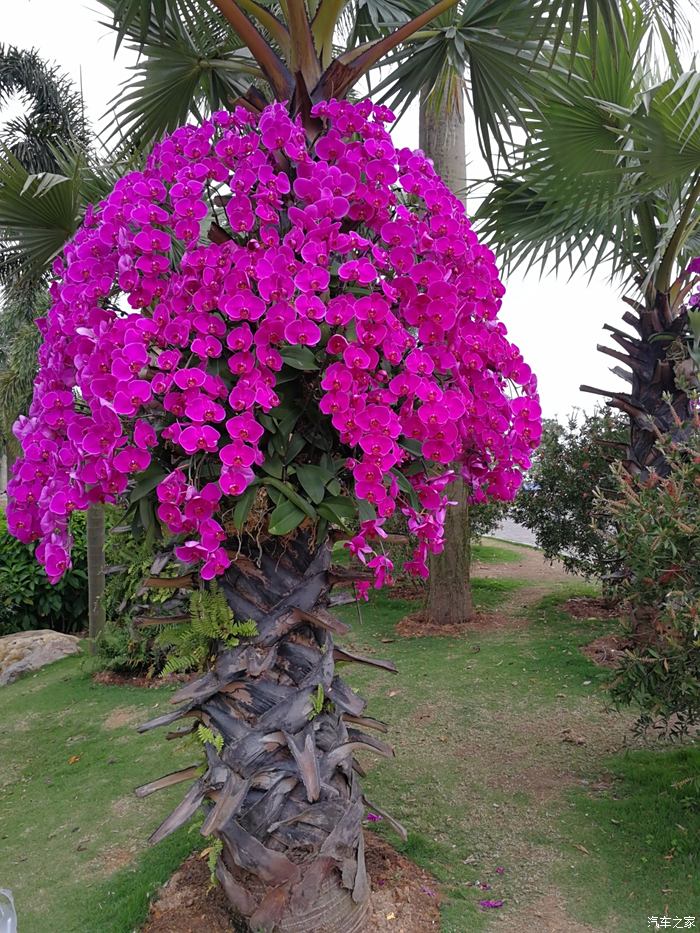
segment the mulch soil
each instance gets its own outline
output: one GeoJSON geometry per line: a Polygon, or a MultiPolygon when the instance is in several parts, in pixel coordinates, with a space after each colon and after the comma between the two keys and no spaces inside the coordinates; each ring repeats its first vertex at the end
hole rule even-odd
{"type": "Polygon", "coordinates": [[[525,626],[529,623],[526,618],[494,612],[479,612],[468,622],[456,624],[442,624],[431,619],[421,612],[408,615],[400,620],[395,627],[396,634],[405,638],[434,637],[460,637],[472,634],[476,632],[481,633],[490,632],[505,628],[513,629],[525,626]]]}
{"type": "Polygon", "coordinates": [[[625,651],[633,647],[633,643],[629,638],[613,635],[608,635],[596,639],[581,649],[584,654],[597,665],[612,669],[617,668],[625,655],[625,651]]]}
{"type": "MultiPolygon", "coordinates": [[[[394,850],[388,842],[372,832],[365,832],[367,870],[371,880],[370,919],[368,929],[374,933],[424,933],[431,930],[439,930],[440,922],[439,910],[440,894],[434,878],[394,850]]],[[[229,910],[228,902],[220,886],[211,887],[206,859],[195,853],[187,859],[157,894],[151,906],[149,915],[141,933],[230,933],[238,929],[229,910]]]]}
{"type": "Polygon", "coordinates": [[[603,598],[595,597],[572,597],[563,604],[563,609],[571,616],[578,619],[612,620],[617,619],[624,613],[625,609],[624,605],[619,603],[613,605],[603,598]]]}

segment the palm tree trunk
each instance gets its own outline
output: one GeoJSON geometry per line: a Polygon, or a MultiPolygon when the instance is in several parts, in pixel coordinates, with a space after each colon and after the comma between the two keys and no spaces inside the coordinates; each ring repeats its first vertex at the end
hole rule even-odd
{"type": "MultiPolygon", "coordinates": [[[[155,843],[179,827],[204,803],[206,814],[202,834],[222,842],[216,874],[237,914],[254,930],[300,933],[358,933],[366,929],[369,889],[365,868],[362,823],[365,804],[358,776],[363,773],[353,758],[354,750],[364,747],[391,756],[391,748],[362,731],[365,727],[385,731],[385,725],[364,716],[365,702],[337,677],[334,662],[358,660],[395,671],[391,663],[359,658],[334,645],[333,636],[349,629],[326,610],[331,586],[341,578],[330,567],[329,545],[316,546],[310,534],[301,531],[293,540],[268,539],[263,544],[244,536],[237,558],[219,583],[237,620],[255,620],[259,634],[234,648],[220,651],[211,670],[172,697],[181,708],[140,728],[144,731],[188,716],[206,725],[224,741],[220,752],[206,744],[207,770],[191,787],[183,801],[150,838],[155,843]]],[[[140,789],[141,795],[193,776],[190,768],[140,789]]]]}
{"type": "Polygon", "coordinates": [[[657,443],[660,435],[682,438],[688,429],[683,426],[691,421],[692,407],[688,392],[683,388],[683,382],[690,383],[694,378],[691,373],[683,371],[685,355],[679,342],[687,323],[685,312],[674,313],[667,294],[656,291],[648,305],[636,304],[623,315],[623,321],[635,332],[631,334],[610,325],[604,326],[620,349],[598,346],[599,351],[622,362],[627,370],[617,367],[612,371],[630,383],[630,392],[608,392],[588,386],[581,386],[581,390],[608,397],[610,405],[628,414],[630,418],[630,441],[624,466],[631,473],[646,476],[652,471],[664,476],[669,470],[657,443]]]}
{"type": "MultiPolygon", "coordinates": [[[[430,620],[442,624],[459,624],[468,622],[473,616],[474,610],[470,582],[470,563],[471,557],[469,512],[463,479],[459,478],[448,489],[450,499],[458,503],[448,509],[445,527],[445,543],[443,553],[430,557],[430,573],[425,613],[430,620]]],[[[436,108],[425,90],[421,94],[419,125],[419,145],[433,161],[436,170],[456,195],[466,202],[466,153],[464,112],[448,106],[436,108]]]]}
{"type": "Polygon", "coordinates": [[[95,639],[102,630],[105,623],[105,608],[104,603],[105,581],[104,553],[105,547],[105,523],[104,506],[95,504],[88,509],[86,525],[89,616],[89,628],[90,650],[93,654],[95,650],[95,639]]]}
{"type": "Polygon", "coordinates": [[[464,110],[460,113],[456,108],[448,106],[437,107],[424,89],[421,93],[419,117],[419,146],[433,162],[436,170],[448,186],[466,204],[466,152],[464,110]]]}

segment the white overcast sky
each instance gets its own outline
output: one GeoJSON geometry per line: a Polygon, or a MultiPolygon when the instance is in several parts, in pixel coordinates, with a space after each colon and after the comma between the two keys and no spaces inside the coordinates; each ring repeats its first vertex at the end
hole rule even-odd
{"type": "MultiPolygon", "coordinates": [[[[596,344],[604,342],[603,323],[617,324],[624,310],[617,286],[609,284],[603,272],[596,274],[591,281],[583,274],[569,280],[565,275],[540,278],[535,272],[524,276],[515,273],[509,277],[502,316],[513,340],[520,348],[538,376],[545,416],[564,416],[575,406],[590,409],[596,400],[578,391],[581,383],[608,389],[620,382],[608,370],[606,359],[596,351],[596,344]]],[[[98,126],[134,58],[127,50],[114,59],[114,34],[99,22],[105,16],[91,0],[0,0],[0,41],[25,48],[36,47],[44,57],[57,63],[82,86],[90,119],[98,126]]],[[[410,112],[394,131],[402,145],[418,146],[417,119],[410,112]]],[[[467,146],[471,178],[485,175],[474,134],[468,133],[467,146]]],[[[700,17],[696,16],[695,36],[700,36],[700,17]]]]}

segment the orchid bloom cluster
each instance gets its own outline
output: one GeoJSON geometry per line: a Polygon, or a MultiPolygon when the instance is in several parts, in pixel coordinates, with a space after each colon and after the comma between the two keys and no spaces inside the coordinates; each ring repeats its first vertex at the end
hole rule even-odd
{"type": "Polygon", "coordinates": [[[183,561],[200,563],[204,579],[223,573],[229,564],[224,516],[260,474],[265,437],[261,417],[275,411],[285,352],[298,347],[315,361],[305,374],[316,418],[333,424],[344,489],[373,507],[349,545],[381,583],[391,575],[391,561],[381,552],[382,522],[400,508],[418,542],[408,569],[426,575],[428,554],[441,550],[453,463],[458,464],[475,500],[513,497],[541,432],[535,377],[497,319],[503,291],[491,252],[479,243],[462,208],[422,153],[395,147],[385,125],[394,118],[385,107],[328,100],[314,107],[325,131],[312,143],[282,103],[271,104],[259,115],[241,107],[180,128],[156,146],[144,170],[122,177],[105,201],[87,211],[83,225],[54,265],[50,312],[39,323],[43,336],[33,404],[14,429],[24,451],[9,487],[8,525],[21,541],[38,540],[36,554],[54,581],[70,566],[69,514],[96,502],[117,501],[145,469],[164,468],[157,487],[158,519],[181,542],[176,552],[183,561]]]}
{"type": "MultiPolygon", "coordinates": [[[[700,278],[696,278],[693,288],[687,302],[689,308],[697,310],[700,306],[700,278]]],[[[687,265],[685,272],[687,275],[700,277],[700,257],[696,257],[687,265]]]]}

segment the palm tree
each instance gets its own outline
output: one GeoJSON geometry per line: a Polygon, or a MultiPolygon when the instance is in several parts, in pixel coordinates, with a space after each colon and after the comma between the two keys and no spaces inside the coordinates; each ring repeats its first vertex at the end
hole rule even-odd
{"type": "MultiPolygon", "coordinates": [[[[347,503],[330,493],[333,461],[316,472],[305,473],[305,487],[290,490],[272,474],[264,481],[276,507],[269,518],[277,532],[260,543],[256,494],[240,499],[232,520],[245,531],[238,557],[223,577],[222,590],[237,620],[254,619],[259,635],[233,650],[220,650],[213,669],[178,693],[185,705],[145,727],[168,724],[186,716],[216,729],[216,742],[206,741],[207,772],[192,767],[144,787],[142,794],[197,777],[181,804],[153,836],[157,840],[184,823],[204,801],[214,802],[203,828],[223,843],[216,871],[232,903],[258,927],[311,930],[331,927],[337,933],[362,929],[367,893],[360,821],[364,802],[351,755],[356,747],[365,745],[387,754],[388,748],[363,730],[383,727],[365,716],[363,702],[335,675],[334,660],[359,660],[333,644],[332,635],[344,629],[324,608],[331,585],[349,577],[331,569],[326,526],[347,503]],[[285,853],[305,851],[304,872],[285,853]],[[312,534],[306,516],[313,517],[312,534]]],[[[343,3],[321,0],[311,17],[301,0],[285,0],[283,20],[251,0],[216,0],[216,9],[249,49],[248,65],[261,75],[260,83],[273,96],[290,101],[312,140],[319,129],[308,105],[327,96],[343,97],[368,68],[451,4],[442,2],[387,37],[333,57],[333,42],[343,3]]],[[[164,9],[171,17],[200,9],[194,0],[182,0],[181,5],[157,3],[142,20],[144,5],[122,0],[115,11],[120,32],[144,44],[152,29],[165,29],[164,9]]],[[[288,405],[270,430],[284,449],[297,439],[291,430],[300,416],[295,409],[305,390],[297,367],[285,389],[288,405]]],[[[159,476],[148,475],[134,495],[135,505],[151,493],[159,476]]],[[[325,441],[305,422],[301,445],[325,441]]],[[[247,105],[260,108],[260,91],[246,91],[247,105]]],[[[142,143],[155,132],[153,123],[141,131],[142,143]]],[[[211,238],[226,236],[222,228],[212,227],[211,238]]],[[[209,85],[201,91],[205,106],[209,85]]],[[[65,180],[48,191],[60,191],[65,180]]]]}
{"type": "MultiPolygon", "coordinates": [[[[65,75],[42,60],[36,51],[28,51],[0,44],[0,111],[16,98],[24,104],[23,112],[4,121],[0,129],[0,149],[25,168],[28,174],[57,172],[59,153],[66,140],[73,138],[80,144],[86,144],[87,135],[81,99],[65,75]]],[[[33,322],[45,297],[39,280],[22,275],[22,253],[18,245],[4,239],[0,254],[0,285],[4,290],[3,311],[0,323],[0,430],[5,441],[13,449],[11,426],[20,412],[25,411],[31,399],[33,375],[36,369],[36,353],[39,343],[39,334],[33,322]]]]}
{"type": "MultiPolygon", "coordinates": [[[[363,63],[370,53],[374,61],[397,68],[374,90],[400,110],[415,96],[421,96],[421,145],[434,160],[437,170],[460,196],[465,189],[464,94],[468,84],[482,152],[491,160],[493,143],[499,152],[505,151],[504,136],[512,124],[523,126],[521,108],[545,93],[551,70],[538,52],[547,40],[559,41],[568,25],[587,14],[593,31],[600,20],[608,31],[621,22],[619,0],[577,0],[573,3],[547,1],[536,6],[523,0],[472,0],[444,5],[442,12],[417,31],[405,30],[401,45],[380,46],[378,42],[398,26],[423,13],[424,5],[413,0],[364,0],[329,0],[324,4],[311,4],[313,34],[323,66],[330,62],[335,43],[347,37],[347,62],[364,42],[363,63]]],[[[267,8],[250,0],[237,4],[224,0],[170,0],[164,3],[133,4],[123,0],[100,0],[109,12],[118,43],[125,41],[141,53],[138,65],[113,104],[121,150],[132,151],[183,122],[191,114],[199,117],[242,95],[252,82],[275,90],[270,78],[243,41],[251,32],[246,13],[255,18],[265,37],[284,61],[290,61],[290,39],[283,23],[267,8]]],[[[456,480],[452,493],[463,505],[449,516],[444,554],[433,558],[427,614],[446,621],[464,621],[472,615],[469,569],[468,516],[465,491],[456,480]]],[[[647,10],[675,22],[675,3],[647,1],[647,10]]]]}
{"type": "MultiPolygon", "coordinates": [[[[414,99],[420,98],[419,145],[433,160],[438,172],[456,194],[466,200],[465,99],[469,99],[476,127],[480,149],[490,168],[494,163],[494,152],[508,156],[507,141],[512,130],[529,132],[524,115],[550,96],[554,76],[550,50],[560,44],[569,15],[574,23],[582,18],[584,4],[549,4],[544,8],[529,2],[464,0],[443,13],[427,27],[409,38],[393,58],[396,68],[373,90],[401,112],[414,99]]],[[[432,556],[425,611],[426,618],[446,624],[468,623],[474,611],[470,582],[471,550],[469,508],[463,482],[458,477],[451,487],[451,498],[458,504],[451,509],[445,527],[445,547],[441,554],[432,556]]],[[[676,34],[688,32],[688,23],[672,4],[646,3],[644,12],[649,21],[676,34]]],[[[598,18],[602,19],[609,34],[624,24],[618,4],[586,4],[588,29],[595,37],[598,18]]],[[[560,58],[553,69],[565,75],[569,64],[560,58]]],[[[575,54],[579,34],[574,30],[570,53],[575,54]]],[[[366,31],[371,27],[367,13],[361,23],[366,31]]]]}
{"type": "MultiPolygon", "coordinates": [[[[234,907],[257,929],[358,931],[364,928],[368,893],[361,824],[365,804],[352,755],[358,747],[391,754],[387,746],[364,731],[385,727],[364,715],[364,703],[335,674],[333,662],[359,660],[393,669],[391,665],[361,658],[333,645],[333,634],[345,629],[324,607],[332,584],[354,576],[331,570],[328,523],[340,524],[349,500],[337,495],[336,460],[324,453],[320,462],[302,460],[298,470],[300,492],[270,473],[265,484],[275,505],[261,536],[255,495],[243,497],[233,517],[242,532],[238,557],[223,577],[222,590],[236,619],[255,621],[258,634],[235,650],[221,643],[213,669],[177,694],[185,706],[145,727],[168,723],[187,715],[216,730],[216,741],[206,741],[207,765],[180,805],[151,838],[158,840],[181,825],[205,801],[212,802],[202,831],[220,840],[217,874],[234,907]]],[[[357,79],[381,57],[452,2],[444,0],[388,36],[332,59],[332,38],[342,5],[323,2],[311,18],[300,0],[287,0],[285,19],[271,21],[269,12],[251,2],[243,5],[278,39],[274,49],[235,2],[217,3],[248,48],[253,63],[273,97],[288,101],[312,140],[319,134],[319,120],[311,114],[311,102],[346,96],[357,79]],[[283,60],[280,45],[288,47],[283,60]]],[[[280,411],[271,412],[272,458],[295,464],[301,448],[312,458],[329,449],[322,419],[310,422],[305,410],[313,396],[302,378],[308,365],[303,356],[291,366],[280,411]],[[296,454],[287,453],[293,441],[296,454]]],[[[194,776],[191,768],[140,789],[143,794],[194,776]]],[[[153,497],[155,483],[149,475],[133,502],[153,497]]],[[[248,106],[261,107],[260,91],[246,92],[248,106]]],[[[209,233],[215,241],[231,236],[216,224],[209,233]]],[[[66,181],[53,184],[47,193],[73,190],[66,181]]],[[[139,123],[142,140],[154,130],[139,123]]]]}
{"type": "Polygon", "coordinates": [[[0,138],[1,147],[10,151],[30,173],[58,171],[58,154],[65,146],[70,139],[83,146],[89,145],[90,136],[85,117],[82,97],[76,90],[71,81],[58,67],[44,61],[36,50],[25,50],[0,43],[0,109],[17,97],[24,105],[22,112],[4,122],[0,138]]]}
{"type": "Polygon", "coordinates": [[[700,119],[696,102],[700,75],[695,69],[685,70],[667,33],[660,52],[650,40],[648,23],[639,4],[631,3],[625,11],[625,31],[618,33],[614,55],[611,37],[581,32],[578,55],[572,60],[565,48],[560,54],[573,64],[571,81],[552,73],[551,94],[526,113],[527,141],[510,149],[510,166],[497,176],[477,215],[490,244],[512,265],[595,270],[601,266],[623,281],[628,308],[622,320],[633,332],[605,325],[618,348],[598,348],[624,366],[612,370],[629,383],[629,390],[608,392],[583,385],[582,390],[607,396],[610,405],[630,415],[631,431],[626,467],[633,472],[664,471],[664,460],[656,446],[657,433],[675,433],[690,414],[687,390],[692,384],[691,367],[687,362],[689,337],[684,302],[692,283],[684,271],[689,259],[700,252],[700,119]]]}

